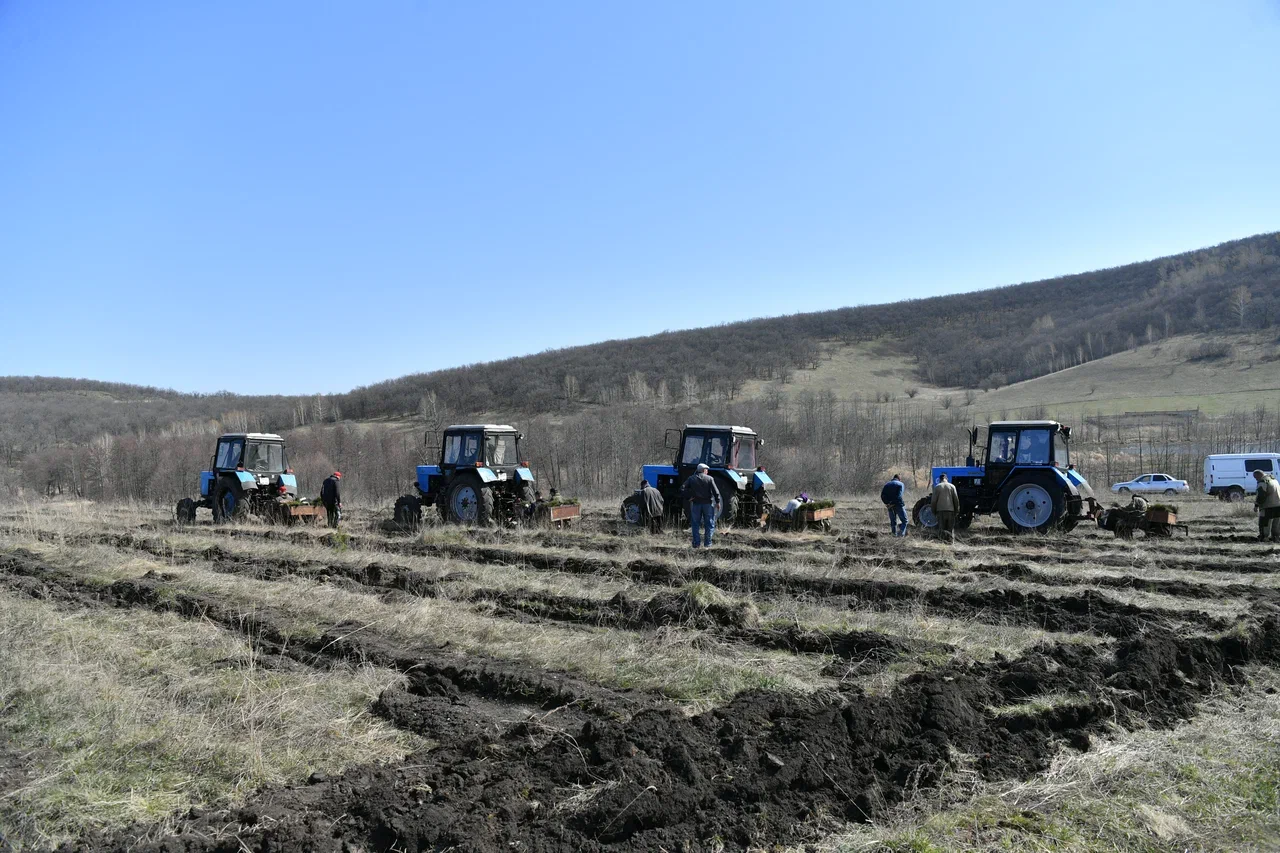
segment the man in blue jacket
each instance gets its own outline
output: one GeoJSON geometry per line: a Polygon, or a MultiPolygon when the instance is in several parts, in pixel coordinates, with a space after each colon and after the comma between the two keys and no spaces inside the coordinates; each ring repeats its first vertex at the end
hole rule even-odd
{"type": "Polygon", "coordinates": [[[905,487],[899,475],[895,474],[882,488],[881,497],[882,501],[887,508],[892,536],[905,537],[907,528],[907,520],[904,497],[905,487]]]}
{"type": "Polygon", "coordinates": [[[683,485],[681,497],[688,503],[692,535],[692,546],[695,550],[701,547],[711,547],[714,530],[721,503],[721,496],[714,479],[709,474],[708,466],[701,462],[697,467],[695,475],[688,478],[683,485]],[[705,546],[701,545],[704,538],[705,546]],[[700,533],[706,534],[700,538],[700,533]]]}

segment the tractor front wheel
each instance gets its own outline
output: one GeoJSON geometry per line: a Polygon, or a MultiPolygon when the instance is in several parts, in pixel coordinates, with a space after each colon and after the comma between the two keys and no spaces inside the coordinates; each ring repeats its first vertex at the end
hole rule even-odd
{"type": "MultiPolygon", "coordinates": [[[[923,497],[915,503],[912,512],[912,518],[916,526],[929,529],[935,529],[938,525],[938,521],[936,516],[932,509],[930,497],[923,497]]],[[[972,517],[968,516],[971,521],[972,517]]]]}
{"type": "Polygon", "coordinates": [[[1058,525],[1066,513],[1065,491],[1039,478],[1018,480],[1006,486],[1000,496],[999,509],[1002,520],[1008,529],[1015,533],[1037,532],[1044,533],[1058,525]]]}
{"type": "Polygon", "coordinates": [[[422,511],[420,499],[413,495],[405,495],[396,500],[393,517],[396,524],[402,527],[415,530],[419,527],[422,521],[422,511]]]}
{"type": "Polygon", "coordinates": [[[447,509],[449,520],[455,523],[486,527],[492,524],[494,513],[494,497],[492,491],[484,487],[476,477],[469,476],[458,479],[450,486],[445,495],[445,505],[447,509]]]}

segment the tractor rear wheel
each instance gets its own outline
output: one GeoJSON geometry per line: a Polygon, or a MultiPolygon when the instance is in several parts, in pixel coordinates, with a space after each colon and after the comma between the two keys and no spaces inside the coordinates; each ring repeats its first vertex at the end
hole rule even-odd
{"type": "Polygon", "coordinates": [[[422,524],[422,509],[420,499],[412,494],[399,497],[395,503],[393,517],[396,524],[403,527],[415,530],[422,524]]]}
{"type": "Polygon", "coordinates": [[[455,523],[482,526],[488,526],[492,523],[494,514],[494,497],[492,491],[484,487],[476,476],[460,477],[451,484],[445,495],[445,505],[447,509],[449,520],[455,523]]]}
{"type": "Polygon", "coordinates": [[[730,527],[736,523],[739,503],[739,497],[735,485],[726,478],[716,478],[716,483],[721,495],[720,513],[717,519],[717,527],[730,527]]]}
{"type": "Polygon", "coordinates": [[[1008,485],[1002,490],[999,500],[999,509],[1002,521],[1009,530],[1015,533],[1040,532],[1045,533],[1057,526],[1066,514],[1066,493],[1060,484],[1054,484],[1045,477],[1032,477],[1020,479],[1008,485]]]}
{"type": "Polygon", "coordinates": [[[234,521],[240,521],[247,517],[249,508],[249,501],[243,493],[231,486],[224,484],[219,486],[215,492],[213,507],[214,519],[215,523],[226,523],[234,521]]]}
{"type": "Polygon", "coordinates": [[[183,498],[178,502],[175,514],[177,523],[181,525],[191,524],[195,522],[196,510],[195,500],[188,498],[183,498]]]}
{"type": "MultiPolygon", "coordinates": [[[[916,526],[929,529],[935,529],[938,525],[938,520],[932,509],[930,497],[922,497],[915,504],[912,511],[912,518],[916,526]]],[[[968,516],[971,522],[972,516],[968,516]]]]}
{"type": "Polygon", "coordinates": [[[628,525],[634,527],[641,525],[644,517],[641,496],[633,493],[623,500],[621,506],[621,516],[623,521],[628,525]]]}

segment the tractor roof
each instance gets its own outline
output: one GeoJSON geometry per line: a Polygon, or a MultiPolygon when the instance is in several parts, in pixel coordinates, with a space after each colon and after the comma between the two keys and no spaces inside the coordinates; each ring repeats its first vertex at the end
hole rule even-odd
{"type": "Polygon", "coordinates": [[[251,440],[276,441],[284,442],[284,440],[280,435],[276,434],[249,432],[251,433],[227,433],[220,436],[220,440],[228,438],[245,438],[251,440]]]}
{"type": "Polygon", "coordinates": [[[684,428],[688,430],[729,431],[743,434],[756,435],[755,431],[747,427],[731,425],[686,424],[684,428]]]}
{"type": "Polygon", "coordinates": [[[1027,421],[997,421],[989,423],[990,428],[1003,427],[1001,428],[1016,427],[1058,427],[1062,425],[1058,422],[1049,420],[1029,420],[1027,421]]]}
{"type": "Polygon", "coordinates": [[[445,431],[476,430],[482,430],[492,432],[516,432],[515,427],[509,425],[487,424],[465,424],[463,425],[452,425],[447,427],[445,431]]]}

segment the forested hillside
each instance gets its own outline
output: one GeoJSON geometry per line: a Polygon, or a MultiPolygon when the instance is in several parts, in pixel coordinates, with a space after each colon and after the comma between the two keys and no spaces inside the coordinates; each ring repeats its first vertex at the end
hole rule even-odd
{"type": "Polygon", "coordinates": [[[525,357],[405,377],[352,391],[340,401],[350,417],[363,418],[410,413],[432,392],[448,410],[544,412],[583,403],[602,404],[653,397],[670,402],[735,399],[748,379],[787,379],[792,371],[813,365],[821,355],[820,342],[887,340],[916,360],[919,380],[941,387],[988,388],[1035,377],[1163,338],[1192,331],[1268,329],[1280,319],[1280,234],[1268,234],[1181,255],[1082,274],[970,293],[758,320],[541,353],[525,357]]]}

